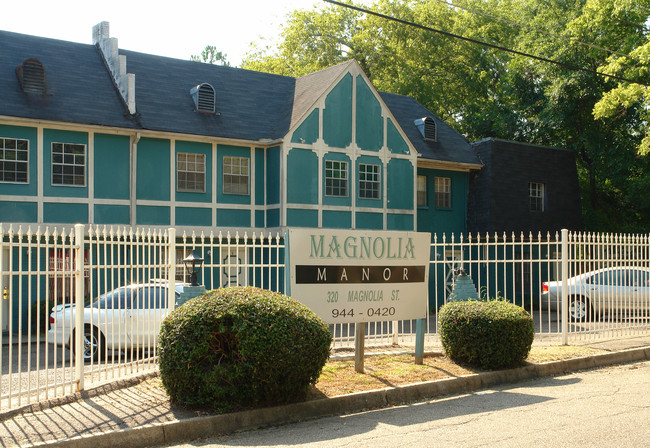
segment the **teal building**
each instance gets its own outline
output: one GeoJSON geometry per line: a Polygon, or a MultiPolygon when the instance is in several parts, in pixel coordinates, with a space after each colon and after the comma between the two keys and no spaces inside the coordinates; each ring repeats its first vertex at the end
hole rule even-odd
{"type": "Polygon", "coordinates": [[[304,77],[293,78],[121,50],[115,38],[110,38],[108,22],[94,26],[92,46],[0,31],[0,222],[31,225],[70,225],[76,223],[176,228],[181,232],[221,229],[282,231],[291,227],[308,227],[446,232],[466,231],[469,172],[482,166],[467,140],[410,97],[378,92],[354,59],[304,77]]]}

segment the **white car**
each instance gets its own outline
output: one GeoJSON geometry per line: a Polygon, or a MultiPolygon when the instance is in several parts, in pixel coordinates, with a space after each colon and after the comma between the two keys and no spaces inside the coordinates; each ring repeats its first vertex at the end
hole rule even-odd
{"type": "MultiPolygon", "coordinates": [[[[616,317],[640,315],[647,316],[650,309],[650,268],[644,267],[611,267],[588,272],[572,277],[568,279],[569,318],[575,322],[581,322],[593,320],[602,317],[616,317]]],[[[562,281],[557,281],[543,282],[542,308],[554,311],[560,309],[562,281]]]]}
{"type": "MultiPolygon", "coordinates": [[[[102,295],[84,308],[83,349],[83,361],[100,360],[109,350],[142,349],[153,348],[157,342],[161,323],[168,313],[167,283],[147,283],[126,286],[115,289],[102,295]]],[[[74,357],[75,321],[75,304],[62,304],[53,308],[49,320],[50,326],[48,337],[50,343],[70,348],[74,357]]],[[[183,291],[184,284],[178,282],[175,288],[177,300],[183,291]]]]}

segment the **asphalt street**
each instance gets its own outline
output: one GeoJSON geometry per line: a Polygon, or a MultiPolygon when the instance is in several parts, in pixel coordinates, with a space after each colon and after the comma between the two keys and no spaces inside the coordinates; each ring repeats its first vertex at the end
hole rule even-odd
{"type": "Polygon", "coordinates": [[[468,394],[446,397],[431,401],[253,431],[168,446],[179,448],[214,447],[366,447],[381,448],[410,447],[560,447],[650,447],[650,361],[637,363],[586,371],[510,385],[468,394]]]}

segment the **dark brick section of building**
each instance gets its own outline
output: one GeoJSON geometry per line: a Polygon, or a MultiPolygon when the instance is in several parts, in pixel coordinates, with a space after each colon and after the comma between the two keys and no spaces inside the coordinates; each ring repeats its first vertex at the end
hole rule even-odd
{"type": "Polygon", "coordinates": [[[533,232],[554,232],[566,228],[570,230],[583,230],[583,224],[576,165],[574,153],[566,150],[495,139],[486,139],[471,144],[484,165],[483,169],[472,174],[470,180],[468,207],[468,231],[472,233],[533,232]],[[543,211],[531,211],[529,186],[531,182],[543,185],[543,211]]]}

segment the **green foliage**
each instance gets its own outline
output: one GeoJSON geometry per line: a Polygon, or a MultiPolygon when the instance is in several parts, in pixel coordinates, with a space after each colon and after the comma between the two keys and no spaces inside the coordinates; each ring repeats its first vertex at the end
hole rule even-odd
{"type": "Polygon", "coordinates": [[[645,87],[602,77],[596,71],[623,76],[634,81],[650,83],[650,48],[648,28],[650,0],[465,0],[451,4],[438,0],[376,0],[363,4],[367,9],[409,22],[559,62],[565,65],[557,65],[494,49],[337,6],[295,11],[286,21],[277,48],[255,49],[241,65],[245,68],[293,76],[301,76],[353,58],[357,60],[377,89],[413,97],[471,140],[493,137],[567,149],[576,153],[586,228],[593,231],[647,232],[650,227],[650,198],[644,191],[650,177],[650,138],[646,129],[650,118],[650,98],[645,87]],[[622,205],[627,213],[611,213],[610,204],[622,205]]]}
{"type": "Polygon", "coordinates": [[[530,314],[520,307],[501,300],[492,301],[464,301],[448,303],[441,308],[438,319],[439,333],[445,352],[452,360],[485,369],[496,369],[512,367],[522,363],[528,355],[534,338],[534,325],[530,314]]]}
{"type": "Polygon", "coordinates": [[[201,53],[201,55],[191,55],[190,60],[197,62],[202,62],[212,64],[216,64],[226,66],[230,66],[230,63],[227,59],[227,55],[217,50],[215,46],[207,45],[201,53]]]}
{"type": "Polygon", "coordinates": [[[300,398],[317,380],[329,355],[331,335],[326,324],[308,308],[291,298],[278,293],[251,287],[237,287],[213,290],[187,302],[172,313],[163,322],[160,334],[160,372],[163,385],[173,400],[190,405],[204,405],[223,410],[238,406],[265,405],[287,402],[300,398]]]}

